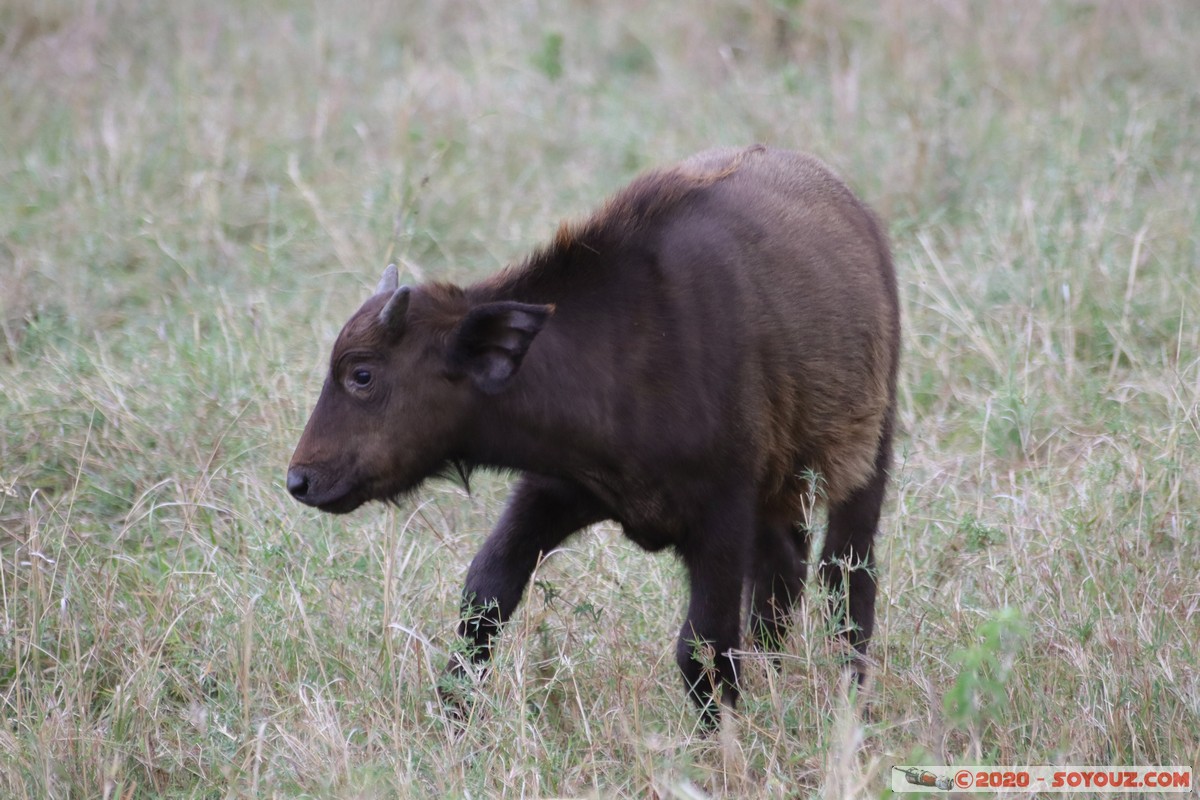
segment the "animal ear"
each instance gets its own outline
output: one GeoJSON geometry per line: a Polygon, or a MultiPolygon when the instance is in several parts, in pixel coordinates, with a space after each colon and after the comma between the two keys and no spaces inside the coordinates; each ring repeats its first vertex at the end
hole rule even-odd
{"type": "Polygon", "coordinates": [[[453,367],[469,376],[478,389],[489,395],[497,394],[505,389],[519,368],[531,342],[555,310],[553,305],[538,305],[504,301],[484,304],[471,309],[460,322],[452,338],[449,357],[453,367]]]}
{"type": "Polygon", "coordinates": [[[379,322],[394,340],[402,334],[405,327],[411,291],[409,286],[405,285],[394,289],[389,299],[379,313],[379,322]]]}

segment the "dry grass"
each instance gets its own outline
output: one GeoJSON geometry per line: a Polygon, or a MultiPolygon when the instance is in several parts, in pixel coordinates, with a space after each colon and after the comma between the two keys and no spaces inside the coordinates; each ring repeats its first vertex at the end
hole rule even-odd
{"type": "Polygon", "coordinates": [[[1200,14],[1191,3],[705,1],[685,12],[663,3],[529,3],[155,4],[130,0],[14,0],[0,7],[0,781],[0,795],[18,797],[879,796],[892,763],[1200,764],[1200,412],[1200,14]],[[830,161],[890,220],[906,306],[901,445],[884,541],[877,679],[866,719],[848,702],[822,618],[805,613],[778,674],[753,656],[735,737],[697,737],[670,655],[685,593],[676,563],[640,553],[607,526],[587,532],[542,565],[465,732],[455,737],[434,706],[432,688],[450,643],[462,573],[504,500],[503,478],[479,479],[471,496],[435,483],[410,507],[322,519],[287,499],[281,473],[318,387],[331,336],[391,259],[418,276],[470,280],[518,256],[642,168],[715,144],[754,141],[809,149],[830,161]]]}

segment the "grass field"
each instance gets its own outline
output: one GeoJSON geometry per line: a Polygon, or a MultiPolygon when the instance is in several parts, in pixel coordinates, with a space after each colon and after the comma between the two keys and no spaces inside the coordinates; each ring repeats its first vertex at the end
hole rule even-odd
{"type": "Polygon", "coordinates": [[[687,5],[635,2],[150,2],[146,0],[5,0],[0,17],[0,798],[883,796],[892,764],[1200,764],[1200,6],[1191,2],[834,2],[830,0],[711,0],[687,5]],[[470,493],[437,481],[400,509],[371,506],[346,519],[320,516],[286,496],[283,470],[318,391],[334,334],[392,260],[406,264],[406,279],[472,280],[518,258],[642,169],[709,146],[759,141],[812,151],[831,163],[890,224],[905,311],[899,450],[882,534],[877,669],[868,714],[849,701],[817,600],[801,618],[778,673],[752,654],[733,748],[695,732],[672,655],[686,590],[674,559],[641,553],[611,525],[589,530],[543,564],[466,727],[456,736],[439,713],[432,690],[452,639],[464,571],[502,505],[508,478],[480,475],[470,493]]]}

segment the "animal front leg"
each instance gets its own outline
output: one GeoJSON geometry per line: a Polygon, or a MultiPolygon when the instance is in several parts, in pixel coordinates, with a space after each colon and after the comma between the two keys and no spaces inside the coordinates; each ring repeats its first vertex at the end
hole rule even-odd
{"type": "Polygon", "coordinates": [[[492,639],[520,602],[531,575],[541,557],[552,550],[573,533],[606,517],[597,502],[584,490],[568,481],[526,474],[518,483],[502,516],[469,568],[463,596],[461,621],[459,625],[460,647],[451,657],[440,690],[444,700],[461,711],[465,703],[461,688],[471,665],[483,665],[490,659],[492,639]]]}
{"type": "Polygon", "coordinates": [[[736,650],[740,645],[741,627],[741,596],[747,562],[753,516],[738,505],[738,511],[731,507],[711,516],[680,551],[688,571],[691,590],[687,616],[679,635],[676,658],[690,696],[700,710],[702,724],[707,728],[715,727],[719,719],[719,702],[734,707],[738,698],[736,650]]]}

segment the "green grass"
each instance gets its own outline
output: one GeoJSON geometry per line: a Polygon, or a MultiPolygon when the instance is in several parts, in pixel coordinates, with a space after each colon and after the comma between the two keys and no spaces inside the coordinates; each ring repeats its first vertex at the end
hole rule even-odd
{"type": "Polygon", "coordinates": [[[679,7],[663,3],[175,3],[10,0],[0,11],[0,797],[492,797],[882,796],[893,763],[1200,764],[1200,88],[1200,11],[1194,3],[728,2],[679,7]],[[876,675],[868,715],[849,704],[816,597],[800,620],[779,673],[752,655],[733,747],[696,734],[671,654],[686,591],[674,560],[642,554],[609,525],[586,532],[542,565],[464,731],[456,736],[437,712],[433,688],[450,646],[464,570],[504,502],[505,478],[480,476],[470,494],[433,482],[408,506],[323,518],[287,498],[282,473],[319,387],[331,338],[392,259],[407,264],[407,278],[474,279],[518,258],[642,169],[715,145],[760,142],[811,150],[831,162],[890,223],[906,312],[899,449],[883,536],[876,675]]]}

